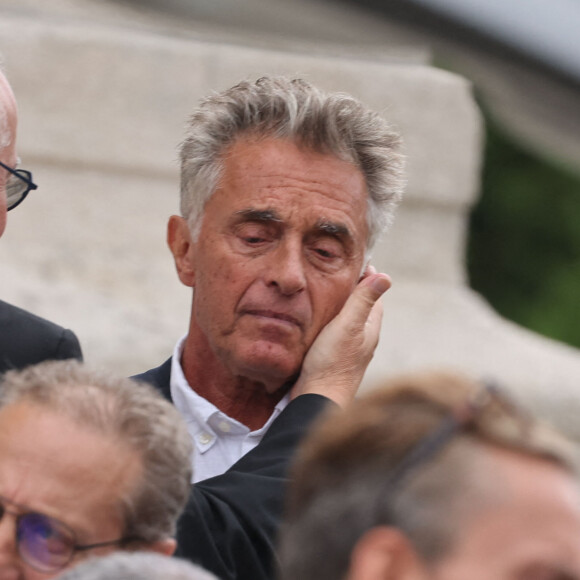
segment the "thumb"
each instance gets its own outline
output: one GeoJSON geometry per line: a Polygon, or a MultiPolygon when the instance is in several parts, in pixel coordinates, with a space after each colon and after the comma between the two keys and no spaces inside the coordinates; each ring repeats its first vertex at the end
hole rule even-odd
{"type": "Polygon", "coordinates": [[[324,395],[342,405],[352,400],[361,381],[378,341],[382,316],[382,304],[379,298],[391,287],[391,280],[386,274],[369,272],[359,283],[347,300],[339,314],[324,327],[307,353],[300,376],[292,390],[292,397],[307,393],[315,393],[324,395]]]}
{"type": "Polygon", "coordinates": [[[362,326],[369,320],[369,316],[373,308],[379,299],[391,286],[391,279],[387,274],[381,273],[373,273],[366,276],[357,286],[349,297],[342,310],[336,318],[344,318],[343,323],[354,326],[362,326]]]}

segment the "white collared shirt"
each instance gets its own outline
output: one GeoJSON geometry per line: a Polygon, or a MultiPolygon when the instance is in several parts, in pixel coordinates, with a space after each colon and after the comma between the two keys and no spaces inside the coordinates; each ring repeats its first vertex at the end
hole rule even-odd
{"type": "Polygon", "coordinates": [[[262,428],[252,431],[246,426],[222,412],[214,405],[196,393],[186,380],[180,362],[186,337],[185,335],[176,344],[173,354],[170,378],[170,392],[174,404],[184,418],[194,446],[192,461],[193,473],[192,482],[200,481],[223,473],[244,455],[256,446],[275,419],[289,402],[289,394],[285,395],[278,403],[269,419],[262,428]]]}

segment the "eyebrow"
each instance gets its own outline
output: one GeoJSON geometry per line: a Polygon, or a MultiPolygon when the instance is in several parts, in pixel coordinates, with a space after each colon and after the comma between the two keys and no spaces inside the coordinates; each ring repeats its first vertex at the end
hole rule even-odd
{"type": "Polygon", "coordinates": [[[316,223],[315,230],[321,233],[331,236],[343,239],[352,239],[352,235],[350,229],[346,225],[342,223],[338,223],[326,220],[320,220],[316,223]]]}
{"type": "MultiPolygon", "coordinates": [[[[350,229],[344,223],[336,222],[324,219],[319,219],[313,228],[312,233],[321,235],[330,236],[349,243],[353,242],[353,236],[350,229]]],[[[282,223],[284,220],[276,210],[272,209],[265,209],[245,208],[234,213],[242,222],[258,222],[267,223],[271,222],[282,223]]]]}
{"type": "Polygon", "coordinates": [[[266,222],[282,222],[283,220],[275,210],[266,209],[264,210],[260,210],[252,208],[240,210],[234,213],[245,221],[266,222]]]}

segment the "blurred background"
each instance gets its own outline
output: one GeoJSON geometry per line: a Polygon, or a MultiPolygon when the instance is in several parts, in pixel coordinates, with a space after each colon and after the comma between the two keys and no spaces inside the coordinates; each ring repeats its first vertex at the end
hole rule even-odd
{"type": "Polygon", "coordinates": [[[181,27],[245,38],[248,42],[279,46],[302,39],[306,50],[314,43],[335,45],[333,50],[379,58],[382,50],[391,58],[397,54],[426,59],[432,65],[460,73],[473,82],[475,94],[484,115],[485,139],[480,198],[471,215],[467,252],[467,266],[471,286],[487,298],[501,315],[540,333],[580,348],[580,0],[364,0],[322,1],[262,0],[118,0],[129,7],[158,12],[160,17],[179,20],[181,27]]]}

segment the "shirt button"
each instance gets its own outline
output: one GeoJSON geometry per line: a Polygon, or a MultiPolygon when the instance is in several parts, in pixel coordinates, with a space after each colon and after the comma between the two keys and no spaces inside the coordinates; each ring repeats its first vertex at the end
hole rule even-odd
{"type": "Polygon", "coordinates": [[[225,433],[229,433],[231,429],[231,428],[230,424],[225,421],[221,421],[218,426],[221,431],[225,433]]]}
{"type": "Polygon", "coordinates": [[[205,445],[209,444],[212,440],[212,436],[209,434],[205,432],[204,432],[199,435],[198,436],[198,440],[200,444],[205,445]]]}

